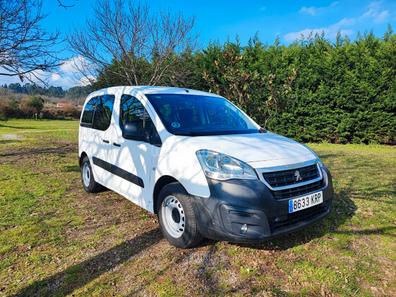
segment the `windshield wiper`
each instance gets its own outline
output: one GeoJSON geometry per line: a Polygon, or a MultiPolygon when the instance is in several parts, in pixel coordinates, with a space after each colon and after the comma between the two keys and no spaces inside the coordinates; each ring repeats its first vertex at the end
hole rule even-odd
{"type": "Polygon", "coordinates": [[[172,133],[176,135],[187,136],[203,136],[222,135],[241,134],[250,134],[259,132],[260,133],[265,133],[258,130],[224,130],[222,131],[175,131],[172,133]]]}

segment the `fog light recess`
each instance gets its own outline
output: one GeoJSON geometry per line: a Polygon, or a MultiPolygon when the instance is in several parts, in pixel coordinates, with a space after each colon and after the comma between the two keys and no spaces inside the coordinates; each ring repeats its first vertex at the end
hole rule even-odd
{"type": "Polygon", "coordinates": [[[242,234],[247,233],[248,229],[248,225],[247,224],[243,224],[241,227],[240,231],[242,234]]]}

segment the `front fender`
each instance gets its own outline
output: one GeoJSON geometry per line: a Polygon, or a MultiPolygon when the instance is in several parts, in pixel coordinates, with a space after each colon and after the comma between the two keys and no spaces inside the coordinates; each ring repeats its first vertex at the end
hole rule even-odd
{"type": "Polygon", "coordinates": [[[179,181],[190,195],[198,196],[206,198],[210,197],[210,189],[207,180],[196,155],[196,149],[184,142],[184,137],[170,137],[163,143],[157,165],[155,177],[155,181],[156,183],[161,176],[167,175],[172,177],[179,181]]]}

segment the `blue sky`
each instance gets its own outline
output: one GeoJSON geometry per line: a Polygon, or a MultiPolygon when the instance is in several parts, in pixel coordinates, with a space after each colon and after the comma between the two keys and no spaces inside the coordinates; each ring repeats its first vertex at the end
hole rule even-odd
{"type": "MultiPolygon", "coordinates": [[[[263,42],[271,44],[278,35],[282,43],[287,44],[298,38],[311,32],[324,32],[329,39],[333,39],[338,31],[352,38],[356,37],[357,32],[373,31],[376,35],[381,36],[390,23],[396,30],[396,0],[389,0],[307,1],[255,1],[214,1],[185,1],[179,0],[157,1],[147,1],[153,10],[158,11],[167,10],[195,17],[195,30],[199,37],[199,47],[203,48],[210,42],[223,42],[229,39],[233,40],[237,35],[243,44],[257,33],[259,37],[263,42]]],[[[49,31],[58,30],[64,36],[72,32],[74,28],[84,28],[85,20],[93,14],[92,5],[95,1],[81,0],[63,0],[63,4],[74,4],[74,7],[66,9],[58,6],[57,0],[43,0],[43,12],[49,15],[43,22],[43,27],[49,31]]],[[[75,84],[79,84],[78,76],[73,70],[72,64],[79,59],[65,48],[61,53],[62,58],[68,61],[55,73],[48,75],[49,83],[67,88],[75,84]]],[[[0,83],[8,82],[11,80],[0,77],[0,83]]]]}

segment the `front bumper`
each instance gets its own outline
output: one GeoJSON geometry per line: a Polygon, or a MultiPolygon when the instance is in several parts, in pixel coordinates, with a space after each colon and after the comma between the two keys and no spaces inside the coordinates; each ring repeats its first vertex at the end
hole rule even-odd
{"type": "Polygon", "coordinates": [[[334,196],[331,175],[327,169],[323,168],[323,182],[321,188],[314,191],[323,191],[323,203],[291,214],[288,213],[288,202],[291,198],[285,199],[276,199],[270,189],[260,180],[236,180],[220,181],[208,179],[211,195],[209,198],[196,197],[194,201],[200,233],[205,237],[218,240],[225,240],[233,242],[256,242],[298,230],[326,217],[331,211],[332,200],[334,196]],[[247,232],[242,232],[241,227],[246,224],[247,226],[247,232]]]}

